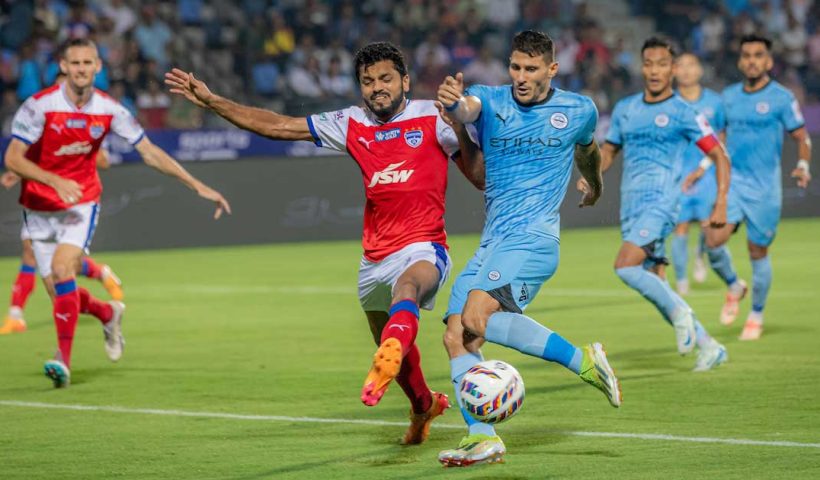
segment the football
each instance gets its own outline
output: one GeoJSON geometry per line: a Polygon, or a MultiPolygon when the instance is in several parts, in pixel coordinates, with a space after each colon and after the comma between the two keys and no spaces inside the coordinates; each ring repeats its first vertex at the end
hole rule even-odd
{"type": "Polygon", "coordinates": [[[462,406],[473,418],[479,421],[492,424],[501,422],[510,418],[519,411],[524,399],[525,390],[523,380],[518,371],[506,362],[495,360],[487,360],[479,363],[466,372],[459,386],[462,406]]]}

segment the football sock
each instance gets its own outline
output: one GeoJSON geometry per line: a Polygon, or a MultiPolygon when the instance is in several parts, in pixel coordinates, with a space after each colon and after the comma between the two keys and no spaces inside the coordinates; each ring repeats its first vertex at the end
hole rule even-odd
{"type": "Polygon", "coordinates": [[[675,234],[671,242],[672,258],[675,271],[676,280],[679,282],[687,279],[688,245],[688,234],[678,235],[680,234],[675,234]]]}
{"type": "Polygon", "coordinates": [[[454,385],[456,402],[460,409],[463,418],[468,427],[469,434],[482,434],[492,436],[496,435],[495,431],[492,425],[486,424],[475,419],[462,406],[460,390],[460,383],[467,371],[475,365],[483,360],[481,353],[467,353],[450,360],[451,372],[451,379],[454,385]]]}
{"type": "Polygon", "coordinates": [[[699,258],[703,256],[707,249],[706,244],[706,237],[705,233],[701,230],[698,238],[698,242],[697,246],[696,255],[699,258]]]}
{"type": "Polygon", "coordinates": [[[484,337],[487,341],[512,348],[529,355],[561,364],[575,373],[579,373],[583,356],[582,351],[551,330],[532,319],[522,314],[503,312],[496,312],[489,317],[484,337]]]}
{"type": "Polygon", "coordinates": [[[79,312],[85,314],[90,314],[96,317],[104,324],[111,320],[113,316],[113,307],[108,303],[97,299],[92,296],[88,290],[82,287],[78,287],[79,303],[79,312]]]}
{"type": "Polygon", "coordinates": [[[733,286],[737,281],[737,275],[732,262],[732,258],[729,250],[726,245],[714,248],[707,248],[707,252],[711,266],[714,271],[725,283],[729,287],[733,286]]]}
{"type": "Polygon", "coordinates": [[[25,306],[26,303],[36,284],[35,275],[35,267],[21,263],[20,269],[15,281],[12,289],[11,304],[12,307],[16,307],[22,310],[25,306]]]}
{"type": "Polygon", "coordinates": [[[53,313],[58,339],[58,347],[63,361],[66,366],[70,366],[71,352],[74,334],[79,313],[79,307],[80,299],[74,278],[55,284],[55,292],[56,294],[53,305],[53,313]]]}
{"type": "Polygon", "coordinates": [[[428,411],[432,405],[432,395],[422,372],[420,354],[418,347],[413,343],[409,349],[402,362],[401,368],[396,378],[397,382],[401,387],[410,401],[413,413],[423,413],[428,411]]]}
{"type": "Polygon", "coordinates": [[[708,333],[701,323],[696,319],[694,322],[696,334],[696,343],[699,348],[702,348],[707,345],[710,341],[712,337],[708,333]]]}
{"type": "Polygon", "coordinates": [[[90,257],[85,256],[87,257],[83,257],[82,262],[81,275],[93,279],[99,279],[102,274],[102,266],[98,264],[90,257]]]}
{"type": "Polygon", "coordinates": [[[672,290],[668,283],[656,275],[644,269],[640,266],[617,268],[616,272],[623,282],[638,292],[645,298],[655,305],[664,318],[671,324],[671,320],[678,309],[690,309],[687,303],[678,295],[672,290]]]}
{"type": "Polygon", "coordinates": [[[411,299],[404,299],[391,306],[389,313],[390,317],[382,332],[381,339],[382,343],[390,337],[398,339],[402,347],[402,355],[406,356],[414,343],[418,330],[419,308],[415,301],[411,299]]]}
{"type": "Polygon", "coordinates": [[[753,279],[752,298],[752,312],[763,313],[772,279],[772,269],[769,257],[767,256],[760,259],[752,260],[753,279]]]}

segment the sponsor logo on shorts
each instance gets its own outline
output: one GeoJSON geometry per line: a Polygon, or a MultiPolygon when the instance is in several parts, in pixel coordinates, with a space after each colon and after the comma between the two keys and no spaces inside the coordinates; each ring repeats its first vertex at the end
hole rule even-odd
{"type": "Polygon", "coordinates": [[[768,113],[770,110],[770,106],[768,102],[763,101],[756,103],[755,109],[757,113],[762,115],[768,113]]]}
{"type": "Polygon", "coordinates": [[[558,112],[551,115],[550,119],[550,123],[554,128],[559,129],[565,129],[568,125],[568,118],[564,113],[558,112]]]}
{"type": "Polygon", "coordinates": [[[663,128],[667,126],[668,126],[670,120],[668,115],[661,113],[655,117],[654,122],[657,127],[663,128]]]}
{"type": "Polygon", "coordinates": [[[85,119],[68,119],[66,122],[66,128],[71,129],[85,129],[87,124],[85,119]]]}
{"type": "Polygon", "coordinates": [[[375,140],[378,142],[386,141],[395,139],[399,137],[401,132],[401,128],[395,128],[393,129],[376,131],[375,136],[375,140]]]}
{"type": "Polygon", "coordinates": [[[414,172],[414,169],[402,170],[398,170],[406,161],[403,162],[391,164],[383,170],[374,173],[367,188],[371,188],[378,184],[391,184],[406,183],[414,172]]]}
{"type": "Polygon", "coordinates": [[[500,279],[501,277],[501,275],[499,271],[493,270],[488,273],[488,278],[492,281],[496,281],[500,279]]]}
{"type": "Polygon", "coordinates": [[[418,148],[422,144],[423,138],[423,130],[410,130],[406,132],[405,131],[404,136],[405,141],[411,148],[418,148]]]}
{"type": "Polygon", "coordinates": [[[59,156],[88,154],[92,151],[93,147],[88,141],[79,141],[71,144],[62,146],[56,151],[54,155],[59,156]]]}
{"type": "Polygon", "coordinates": [[[528,300],[529,298],[529,294],[528,287],[526,283],[523,283],[518,300],[518,302],[524,302],[528,300]]]}

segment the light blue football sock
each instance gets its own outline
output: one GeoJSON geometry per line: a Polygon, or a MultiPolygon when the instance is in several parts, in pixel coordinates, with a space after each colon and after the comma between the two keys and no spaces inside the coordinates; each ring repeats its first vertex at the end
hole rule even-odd
{"type": "Polygon", "coordinates": [[[752,310],[760,314],[764,309],[766,302],[772,279],[772,269],[770,260],[768,256],[752,261],[753,278],[752,299],[752,310]]]}
{"type": "Polygon", "coordinates": [[[706,244],[706,235],[702,230],[699,234],[698,242],[697,246],[696,255],[701,258],[705,253],[707,249],[706,244]]]}
{"type": "Polygon", "coordinates": [[[616,272],[623,282],[638,292],[645,298],[655,305],[666,321],[671,324],[676,313],[682,309],[690,309],[687,303],[678,295],[672,290],[668,283],[653,273],[646,270],[639,266],[616,268],[616,272]]]}
{"type": "Polygon", "coordinates": [[[462,405],[460,391],[460,383],[467,371],[475,365],[483,360],[483,358],[480,353],[467,353],[450,360],[451,372],[451,379],[454,385],[456,402],[468,429],[469,434],[483,434],[491,436],[496,436],[493,426],[479,421],[475,419],[466,411],[462,405]]]}
{"type": "Polygon", "coordinates": [[[579,373],[583,355],[582,351],[551,330],[532,319],[522,314],[503,312],[496,312],[489,317],[484,337],[488,341],[515,349],[525,354],[561,364],[575,373],[579,373]]]}
{"type": "Polygon", "coordinates": [[[701,323],[696,319],[694,322],[696,334],[696,343],[699,348],[702,348],[708,344],[712,337],[708,333],[701,323]]]}
{"type": "Polygon", "coordinates": [[[675,270],[675,277],[678,282],[687,280],[688,246],[688,234],[681,235],[675,234],[672,240],[671,245],[673,265],[675,270]]]}
{"type": "Polygon", "coordinates": [[[729,250],[726,245],[714,248],[707,248],[707,252],[711,266],[714,271],[725,283],[729,287],[733,286],[737,281],[737,275],[733,265],[732,258],[729,250]]]}

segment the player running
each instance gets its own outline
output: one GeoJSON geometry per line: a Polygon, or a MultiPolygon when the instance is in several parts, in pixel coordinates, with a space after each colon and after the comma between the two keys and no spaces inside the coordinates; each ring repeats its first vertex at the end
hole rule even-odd
{"type": "MultiPolygon", "coordinates": [[[[360,263],[358,287],[360,303],[368,320],[373,337],[379,346],[362,390],[361,399],[368,407],[378,404],[394,377],[411,402],[411,424],[401,443],[418,444],[427,438],[431,421],[449,407],[447,395],[430,391],[422,372],[419,350],[415,343],[420,308],[432,310],[436,294],[448,277],[451,262],[447,251],[444,215],[448,162],[458,151],[459,141],[455,132],[441,117],[433,101],[406,99],[410,81],[403,54],[389,42],[367,44],[355,54],[355,73],[366,108],[356,106],[298,118],[237,104],[210,91],[206,85],[189,74],[176,69],[166,75],[166,82],[174,93],[182,95],[199,106],[207,108],[240,127],[272,139],[313,141],[318,146],[349,153],[361,169],[366,199],[363,238],[364,253],[360,263]]],[[[458,134],[466,138],[466,130],[461,126],[458,134]]]]}
{"type": "MultiPolygon", "coordinates": [[[[566,192],[574,161],[588,185],[581,202],[581,207],[594,205],[603,191],[599,151],[593,137],[597,121],[597,110],[590,98],[551,87],[551,81],[558,71],[553,43],[549,36],[541,32],[523,31],[513,38],[509,69],[512,85],[496,86],[472,85],[465,92],[461,73],[447,78],[438,90],[438,99],[455,121],[474,124],[484,156],[486,220],[478,250],[454,283],[445,320],[447,327],[443,340],[450,357],[452,379],[459,399],[459,385],[466,372],[483,359],[479,347],[486,341],[506,346],[535,357],[561,364],[603,392],[613,407],[620,407],[622,400],[620,384],[609,364],[603,347],[597,343],[578,348],[554,332],[522,313],[557,268],[559,253],[559,208],[566,192]]],[[[492,426],[475,420],[461,409],[469,431],[456,448],[439,452],[439,461],[446,466],[463,466],[500,461],[507,450],[492,426]]]]}
{"type": "MultiPolygon", "coordinates": [[[[700,224],[701,230],[696,259],[694,276],[697,281],[703,281],[706,271],[701,258],[702,252],[707,254],[712,268],[728,287],[725,303],[721,311],[721,322],[731,323],[738,314],[740,300],[746,295],[747,289],[746,283],[737,276],[728,247],[724,243],[729,239],[727,234],[731,227],[715,230],[707,224],[715,203],[717,192],[716,176],[710,171],[702,179],[692,186],[685,185],[683,194],[680,198],[680,210],[672,242],[672,259],[675,267],[676,285],[679,294],[684,295],[690,290],[686,271],[688,256],[687,248],[689,223],[696,222],[700,224]]],[[[684,53],[677,58],[675,78],[677,82],[677,92],[680,97],[705,116],[711,126],[722,135],[725,128],[725,112],[719,94],[702,87],[699,83],[703,73],[699,59],[691,53],[684,53]]],[[[700,149],[696,144],[690,144],[683,153],[683,171],[688,174],[699,169],[701,165],[708,168],[712,162],[700,149]]]]}
{"type": "MultiPolygon", "coordinates": [[[[772,269],[767,250],[775,238],[782,205],[781,158],[784,131],[788,132],[798,145],[798,159],[796,167],[791,174],[800,188],[806,188],[811,180],[809,165],[811,154],[811,143],[798,102],[790,91],[769,76],[768,72],[772,69],[771,39],[751,33],[741,39],[738,67],[744,78],[742,82],[731,85],[722,92],[727,118],[726,142],[733,161],[730,202],[728,215],[729,227],[725,233],[727,238],[741,221],[747,224],[747,244],[752,266],[752,306],[739,340],[758,340],[763,332],[763,312],[772,280],[772,269]]],[[[703,174],[700,168],[695,177],[703,174]]],[[[723,324],[732,323],[726,319],[723,324]]]]}
{"type": "MultiPolygon", "coordinates": [[[[727,350],[707,333],[688,304],[657,274],[658,268],[667,262],[663,255],[665,238],[673,229],[682,188],[683,152],[692,141],[716,166],[717,192],[715,202],[708,220],[711,228],[725,228],[730,169],[728,157],[706,118],[675,94],[672,88],[672,78],[675,72],[673,47],[665,40],[652,37],[645,42],[641,50],[644,91],[621,100],[615,106],[605,143],[601,149],[603,171],[611,166],[616,155],[624,149],[620,215],[623,242],[613,266],[621,280],[653,304],[674,328],[679,354],[686,355],[697,347],[699,351],[694,370],[703,371],[716,367],[728,359],[727,350]]],[[[579,188],[586,188],[583,179],[579,183],[579,188]]]]}
{"type": "Polygon", "coordinates": [[[12,139],[5,154],[6,167],[23,178],[20,198],[25,225],[30,235],[38,269],[53,299],[53,312],[58,339],[58,350],[54,359],[46,362],[44,371],[57,388],[70,385],[70,363],[73,338],[79,313],[91,313],[103,323],[106,353],[113,362],[121,358],[123,345],[121,326],[124,305],[118,302],[111,304],[99,301],[86,290],[76,285],[75,276],[83,255],[88,251],[97,223],[101,188],[95,162],[100,145],[108,132],[113,131],[130,142],[148,165],[179,180],[203,197],[216,203],[216,219],[231,208],[221,195],[192,176],[174,160],[145,137],[143,130],[127,110],[110,97],[93,87],[93,79],[102,66],[95,43],[85,39],[74,39],[67,43],[59,68],[68,75],[65,83],[47,88],[26,100],[15,115],[12,126],[12,139]]]}
{"type": "MultiPolygon", "coordinates": [[[[30,236],[24,223],[21,229],[22,252],[21,257],[21,266],[13,285],[10,306],[8,312],[0,329],[0,335],[25,332],[27,328],[23,313],[27,301],[35,286],[36,261],[30,236]]],[[[82,258],[80,267],[77,274],[92,279],[100,281],[114,301],[122,301],[124,296],[119,278],[108,265],[98,263],[88,255],[82,258]]],[[[7,171],[0,176],[0,185],[7,189],[11,189],[21,181],[20,177],[13,172],[7,171]]],[[[97,168],[105,169],[109,166],[104,149],[100,149],[96,158],[97,168]]]]}

